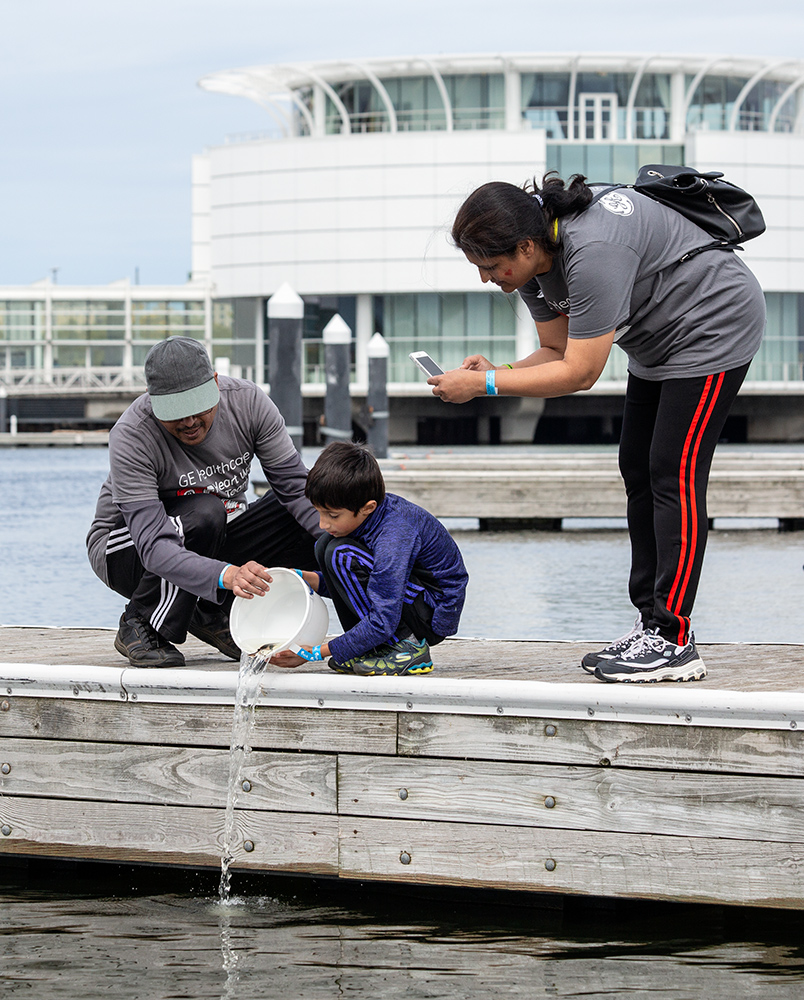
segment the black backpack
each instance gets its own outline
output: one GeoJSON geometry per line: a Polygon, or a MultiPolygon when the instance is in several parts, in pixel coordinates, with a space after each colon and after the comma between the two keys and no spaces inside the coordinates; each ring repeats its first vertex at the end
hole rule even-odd
{"type": "Polygon", "coordinates": [[[714,242],[685,253],[681,260],[686,260],[702,252],[713,249],[731,250],[740,249],[739,244],[761,235],[766,228],[761,211],[753,197],[742,189],[723,179],[723,173],[715,171],[701,173],[689,167],[650,164],[641,167],[633,185],[611,185],[594,196],[587,208],[611,191],[624,188],[633,189],[677,211],[714,237],[714,242]]]}

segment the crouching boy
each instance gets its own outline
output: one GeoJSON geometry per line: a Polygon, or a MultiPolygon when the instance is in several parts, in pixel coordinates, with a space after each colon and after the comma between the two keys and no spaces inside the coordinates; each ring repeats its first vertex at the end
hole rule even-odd
{"type": "MultiPolygon", "coordinates": [[[[319,514],[323,534],[316,543],[315,555],[321,571],[300,574],[315,592],[332,599],[344,633],[310,652],[312,660],[330,657],[329,666],[337,672],[364,675],[424,674],[434,669],[429,648],[457,631],[468,578],[459,549],[443,525],[424,509],[394,494],[387,494],[379,465],[368,450],[347,442],[335,442],[326,447],[307,476],[306,495],[319,514]]],[[[304,659],[288,650],[271,660],[279,666],[294,667],[304,659]]]]}

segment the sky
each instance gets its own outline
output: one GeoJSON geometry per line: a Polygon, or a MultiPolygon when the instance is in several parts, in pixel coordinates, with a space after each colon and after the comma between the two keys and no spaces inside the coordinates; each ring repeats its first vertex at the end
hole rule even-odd
{"type": "Polygon", "coordinates": [[[227,134],[271,129],[269,113],[246,99],[209,93],[198,88],[198,80],[208,73],[237,67],[296,61],[470,52],[587,51],[741,55],[804,58],[804,4],[799,0],[729,0],[727,4],[672,5],[620,0],[482,0],[85,0],[0,0],[0,285],[24,285],[49,277],[61,284],[101,284],[138,275],[142,284],[184,282],[190,267],[190,174],[192,154],[223,142],[227,134]]]}

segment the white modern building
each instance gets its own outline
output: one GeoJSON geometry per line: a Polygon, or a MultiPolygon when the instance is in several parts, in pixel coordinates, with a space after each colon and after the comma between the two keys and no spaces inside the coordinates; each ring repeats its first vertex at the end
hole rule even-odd
{"type": "MultiPolygon", "coordinates": [[[[615,433],[625,376],[625,357],[616,349],[599,385],[587,393],[552,401],[479,400],[455,409],[433,399],[407,354],[425,348],[447,368],[478,350],[500,363],[533,350],[535,329],[519,299],[480,286],[476,272],[448,242],[449,226],[459,203],[478,185],[493,178],[519,183],[555,168],[563,177],[579,171],[594,181],[631,182],[643,162],[683,163],[704,170],[717,169],[756,196],[766,217],[768,232],[745,248],[745,257],[766,291],[769,319],[766,339],[735,410],[731,434],[753,440],[804,439],[802,348],[804,309],[804,61],[707,56],[511,53],[355,60],[251,67],[214,73],[200,80],[202,88],[253,100],[266,110],[266,134],[234,136],[194,157],[192,281],[186,288],[151,294],[143,288],[121,308],[122,339],[102,342],[65,335],[63,325],[47,327],[47,309],[53,313],[56,289],[0,289],[0,337],[9,327],[2,310],[16,300],[45,311],[42,341],[23,322],[12,329],[30,334],[24,365],[54,371],[68,344],[75,349],[71,363],[134,370],[141,360],[143,342],[134,301],[141,294],[181,315],[180,303],[203,303],[203,334],[213,355],[268,383],[265,302],[285,282],[305,299],[306,414],[312,428],[321,405],[321,330],[334,313],[339,312],[355,333],[354,395],[357,414],[367,378],[366,344],[376,330],[390,343],[392,441],[532,440],[539,414],[539,435],[600,439],[615,433]]],[[[7,332],[5,369],[0,345],[0,377],[12,382],[24,344],[9,345],[7,332]]]]}

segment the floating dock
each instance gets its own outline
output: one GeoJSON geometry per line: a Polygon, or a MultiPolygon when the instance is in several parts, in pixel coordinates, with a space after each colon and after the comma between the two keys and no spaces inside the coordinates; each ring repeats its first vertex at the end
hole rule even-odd
{"type": "MultiPolygon", "coordinates": [[[[582,672],[577,662],[596,643],[454,640],[435,648],[436,672],[424,677],[358,678],[333,674],[324,667],[265,671],[246,763],[239,779],[233,869],[304,873],[342,878],[803,909],[804,905],[804,645],[713,645],[700,648],[711,673],[703,683],[606,686],[582,672]]],[[[220,865],[237,665],[194,640],[187,641],[185,669],[132,670],[112,647],[114,631],[0,628],[7,662],[0,664],[0,852],[11,855],[145,862],[203,868],[220,865]]]]}
{"type": "MultiPolygon", "coordinates": [[[[428,457],[394,457],[380,461],[387,489],[417,504],[438,517],[477,517],[482,528],[511,527],[515,526],[559,530],[563,518],[624,518],[626,514],[626,495],[615,451],[537,452],[504,453],[462,455],[437,452],[428,457]]],[[[746,451],[721,450],[715,453],[707,495],[709,518],[778,518],[781,530],[804,530],[804,452],[746,451]]],[[[252,485],[259,496],[268,487],[264,481],[255,480],[252,485]]]]}

